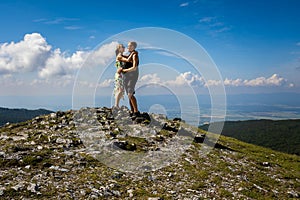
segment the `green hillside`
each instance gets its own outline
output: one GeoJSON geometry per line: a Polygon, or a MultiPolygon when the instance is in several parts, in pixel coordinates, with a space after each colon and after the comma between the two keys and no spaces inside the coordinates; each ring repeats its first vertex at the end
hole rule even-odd
{"type": "MultiPolygon", "coordinates": [[[[206,155],[201,154],[202,148],[206,146],[200,139],[194,141],[188,149],[176,160],[161,169],[140,173],[124,172],[108,167],[95,158],[93,151],[88,150],[89,146],[84,144],[78,134],[82,131],[92,131],[96,137],[103,133],[108,141],[117,141],[121,136],[118,130],[124,130],[125,126],[116,124],[108,109],[82,109],[82,115],[77,115],[74,111],[59,112],[55,114],[42,116],[22,123],[6,125],[0,128],[0,199],[144,199],[148,200],[189,199],[296,199],[300,197],[300,157],[245,143],[233,138],[221,136],[216,146],[206,155]],[[83,115],[87,115],[91,119],[97,119],[100,123],[94,127],[86,126],[83,115]],[[81,122],[87,129],[76,129],[74,118],[75,113],[77,122],[81,122]]],[[[133,132],[142,133],[139,137],[125,135],[122,139],[128,142],[132,148],[125,149],[139,154],[149,151],[156,145],[167,145],[167,141],[173,138],[179,137],[176,132],[181,128],[186,129],[185,134],[189,137],[187,125],[181,122],[168,120],[162,130],[151,137],[155,139],[150,142],[150,138],[146,137],[142,130],[148,130],[146,124],[133,124],[133,132]]],[[[206,137],[215,134],[207,133],[202,130],[195,128],[197,134],[206,137]]],[[[157,147],[154,151],[161,151],[157,147]]],[[[175,146],[174,151],[180,148],[175,146]]],[[[190,130],[192,135],[194,130],[190,130]]]]}
{"type": "Polygon", "coordinates": [[[17,109],[1,108],[0,106],[0,126],[1,126],[9,122],[9,123],[13,123],[22,122],[33,118],[40,115],[52,113],[54,111],[51,111],[43,109],[34,110],[22,109],[17,109]]]}
{"type": "MultiPolygon", "coordinates": [[[[295,154],[300,155],[300,119],[295,120],[260,120],[238,121],[229,121],[224,123],[224,127],[222,131],[222,135],[232,137],[245,142],[269,148],[279,151],[291,154],[295,154]]],[[[208,129],[208,124],[200,127],[201,129],[206,130],[208,129]]]]}

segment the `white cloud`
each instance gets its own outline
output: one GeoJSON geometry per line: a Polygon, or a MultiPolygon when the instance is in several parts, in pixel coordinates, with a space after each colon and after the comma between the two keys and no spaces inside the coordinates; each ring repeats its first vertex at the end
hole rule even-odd
{"type": "Polygon", "coordinates": [[[212,36],[216,36],[214,35],[219,34],[228,31],[232,29],[232,26],[227,25],[225,22],[219,20],[222,20],[222,17],[218,17],[214,16],[216,17],[204,17],[199,20],[199,23],[206,26],[207,29],[212,36]]]}
{"type": "Polygon", "coordinates": [[[243,84],[243,80],[239,78],[234,80],[226,78],[224,81],[224,85],[231,86],[242,86],[243,84]]]}
{"type": "Polygon", "coordinates": [[[34,33],[30,34],[26,34],[23,39],[19,42],[15,43],[15,42],[0,44],[0,73],[3,74],[11,73],[26,72],[33,71],[43,66],[49,55],[51,50],[51,46],[47,44],[46,39],[42,37],[39,33],[34,33]]]}
{"type": "Polygon", "coordinates": [[[41,78],[49,78],[57,76],[63,76],[72,74],[79,69],[88,55],[90,53],[82,51],[77,51],[70,56],[67,56],[66,53],[62,53],[59,49],[55,49],[48,58],[46,62],[44,67],[38,73],[41,78]]]}
{"type": "Polygon", "coordinates": [[[90,53],[88,59],[85,61],[87,62],[86,65],[95,67],[93,66],[105,65],[109,63],[115,56],[115,50],[118,43],[116,42],[112,42],[101,46],[101,48],[99,48],[96,50],[90,53]]]}
{"type": "Polygon", "coordinates": [[[22,86],[24,83],[25,82],[21,80],[16,78],[10,74],[7,74],[0,76],[0,81],[1,89],[2,89],[9,86],[22,86]]]}
{"type": "MultiPolygon", "coordinates": [[[[102,88],[112,87],[114,84],[114,79],[107,79],[103,81],[103,82],[97,85],[102,88]]],[[[88,86],[93,88],[96,86],[92,85],[88,85],[88,86]]]]}
{"type": "Polygon", "coordinates": [[[189,2],[184,2],[186,3],[182,3],[181,2],[180,7],[185,7],[189,5],[189,2]]]}
{"type": "Polygon", "coordinates": [[[246,86],[279,86],[284,85],[287,81],[287,80],[281,77],[277,74],[273,74],[271,77],[267,78],[263,77],[259,77],[255,79],[249,80],[250,81],[246,80],[244,82],[246,86]]]}
{"type": "Polygon", "coordinates": [[[231,30],[231,28],[229,27],[223,27],[215,31],[216,33],[220,33],[231,30]]]}
{"type": "Polygon", "coordinates": [[[33,22],[44,22],[48,19],[42,18],[37,19],[33,20],[33,22]]]}
{"type": "Polygon", "coordinates": [[[64,29],[69,30],[75,30],[82,29],[82,27],[73,25],[71,26],[65,26],[64,29]]]}
{"type": "Polygon", "coordinates": [[[33,20],[33,22],[40,23],[40,22],[46,24],[60,24],[70,21],[77,21],[80,19],[76,18],[69,18],[59,17],[61,18],[50,19],[42,18],[33,20]]]}
{"type": "Polygon", "coordinates": [[[74,83],[74,81],[73,77],[69,76],[65,76],[64,78],[48,79],[35,79],[30,82],[29,85],[35,87],[51,87],[55,88],[60,87],[58,88],[72,87],[74,83]]]}
{"type": "MultiPolygon", "coordinates": [[[[173,78],[168,80],[164,80],[164,77],[158,76],[160,75],[155,73],[153,74],[147,74],[140,77],[137,83],[137,88],[146,86],[151,85],[159,85],[178,90],[182,92],[186,92],[188,88],[192,87],[195,91],[199,91],[208,87],[213,87],[222,85],[222,80],[206,80],[199,75],[191,72],[184,72],[173,78]]],[[[230,79],[226,78],[223,83],[225,87],[237,87],[241,90],[245,90],[247,88],[253,88],[258,89],[258,87],[267,89],[271,87],[275,88],[278,87],[282,87],[283,89],[288,88],[292,88],[296,86],[285,79],[276,74],[274,74],[268,78],[264,77],[260,77],[248,80],[244,80],[240,78],[236,79],[230,79]]],[[[88,82],[83,82],[82,84],[85,88],[89,87],[90,88],[94,88],[97,86],[101,88],[113,88],[114,83],[114,79],[107,79],[98,84],[92,84],[88,82]]],[[[160,88],[155,91],[147,91],[156,93],[154,92],[161,93],[160,88]]]]}
{"type": "Polygon", "coordinates": [[[161,79],[159,78],[157,74],[148,74],[146,75],[145,75],[139,78],[139,80],[143,85],[152,84],[158,84],[162,83],[161,79]]]}
{"type": "Polygon", "coordinates": [[[184,79],[180,81],[183,83],[184,81],[188,84],[192,86],[198,86],[203,85],[204,81],[204,79],[197,74],[194,74],[190,72],[185,72],[183,73],[175,79],[179,80],[182,79],[184,79]]]}
{"type": "Polygon", "coordinates": [[[107,63],[115,56],[114,51],[117,44],[115,41],[104,45],[94,51],[86,50],[80,50],[75,52],[70,55],[65,52],[61,52],[60,48],[54,49],[47,42],[45,38],[38,33],[32,33],[30,34],[26,34],[22,40],[18,42],[13,42],[0,44],[0,74],[14,74],[28,72],[37,72],[39,77],[44,79],[56,77],[74,76],[75,72],[81,67],[85,60],[89,57],[87,65],[92,66],[102,65],[107,63]]]}
{"type": "Polygon", "coordinates": [[[214,20],[216,17],[204,17],[200,19],[199,22],[202,23],[208,23],[214,20]]]}
{"type": "Polygon", "coordinates": [[[211,27],[219,27],[224,26],[224,23],[222,22],[217,22],[212,24],[208,25],[211,27]]]}
{"type": "Polygon", "coordinates": [[[253,79],[248,80],[236,79],[234,80],[225,78],[224,85],[227,86],[236,86],[234,87],[241,86],[260,87],[265,86],[285,86],[292,87],[295,85],[292,83],[288,83],[288,81],[289,80],[285,79],[277,74],[273,74],[272,76],[268,78],[264,77],[260,77],[253,79]]]}
{"type": "Polygon", "coordinates": [[[191,86],[197,86],[205,84],[203,78],[196,74],[194,74],[190,72],[184,72],[179,75],[172,80],[164,80],[156,74],[151,74],[145,75],[140,78],[139,79],[140,83],[144,85],[145,84],[158,84],[171,86],[178,87],[182,87],[190,85],[191,86]]]}
{"type": "Polygon", "coordinates": [[[295,44],[298,46],[300,46],[300,42],[299,42],[295,44]]]}
{"type": "MultiPolygon", "coordinates": [[[[221,80],[206,80],[202,77],[197,74],[194,74],[190,72],[186,72],[179,74],[175,79],[166,81],[162,81],[162,79],[155,74],[151,74],[143,76],[141,79],[141,82],[166,84],[172,86],[187,86],[187,84],[193,87],[212,86],[216,86],[222,84],[221,80]]],[[[242,86],[253,87],[276,86],[283,86],[294,87],[294,83],[289,83],[287,79],[285,79],[277,74],[274,74],[268,78],[264,77],[260,77],[253,79],[248,80],[244,80],[240,78],[236,79],[230,79],[226,78],[223,82],[224,86],[233,86],[237,87],[242,86]]]]}

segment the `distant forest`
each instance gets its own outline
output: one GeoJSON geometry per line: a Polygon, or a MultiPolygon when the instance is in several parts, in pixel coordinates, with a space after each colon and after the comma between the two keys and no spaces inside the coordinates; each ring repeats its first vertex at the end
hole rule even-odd
{"type": "MultiPolygon", "coordinates": [[[[222,135],[228,136],[249,143],[273,149],[279,151],[291,154],[295,154],[300,155],[300,119],[295,120],[259,120],[237,121],[229,121],[224,123],[224,127],[222,133],[222,135]]],[[[207,130],[209,125],[205,125],[198,127],[204,130],[207,130]]]]}
{"type": "Polygon", "coordinates": [[[54,112],[52,111],[51,111],[43,109],[33,110],[21,109],[17,109],[1,108],[0,106],[0,126],[2,126],[9,122],[9,123],[13,123],[22,122],[33,118],[40,115],[48,114],[54,112]]]}

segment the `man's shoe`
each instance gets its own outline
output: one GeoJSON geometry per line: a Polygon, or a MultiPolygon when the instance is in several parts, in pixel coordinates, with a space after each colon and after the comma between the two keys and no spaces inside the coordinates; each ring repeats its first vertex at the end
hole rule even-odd
{"type": "Polygon", "coordinates": [[[139,112],[134,112],[131,118],[133,119],[131,120],[134,120],[138,117],[140,116],[140,112],[138,111],[139,112]]]}

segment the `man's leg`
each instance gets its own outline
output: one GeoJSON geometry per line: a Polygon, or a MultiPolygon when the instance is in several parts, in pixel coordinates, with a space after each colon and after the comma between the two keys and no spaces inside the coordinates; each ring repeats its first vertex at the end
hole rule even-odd
{"type": "Polygon", "coordinates": [[[138,111],[137,101],[134,95],[135,94],[128,94],[129,101],[131,109],[134,113],[137,113],[138,111]]]}
{"type": "Polygon", "coordinates": [[[134,107],[131,101],[131,96],[133,96],[128,94],[128,99],[130,107],[131,112],[133,115],[134,111],[134,107]]]}

